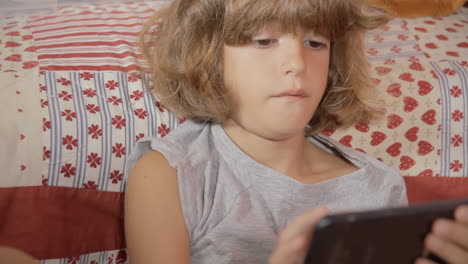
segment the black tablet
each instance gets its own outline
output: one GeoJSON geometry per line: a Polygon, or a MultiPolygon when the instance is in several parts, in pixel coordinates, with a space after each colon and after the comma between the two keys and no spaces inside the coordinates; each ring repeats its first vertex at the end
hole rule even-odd
{"type": "Polygon", "coordinates": [[[431,229],[433,221],[437,218],[453,218],[455,208],[462,204],[468,204],[468,197],[464,199],[437,201],[400,208],[392,208],[368,211],[330,215],[324,218],[317,224],[306,260],[306,264],[412,264],[418,256],[426,256],[438,263],[445,263],[436,256],[426,252],[423,244],[425,237],[431,229]]]}

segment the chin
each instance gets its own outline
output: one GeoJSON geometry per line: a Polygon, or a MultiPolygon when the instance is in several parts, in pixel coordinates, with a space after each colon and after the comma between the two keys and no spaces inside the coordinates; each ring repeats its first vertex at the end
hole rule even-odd
{"type": "Polygon", "coordinates": [[[289,125],[282,124],[277,127],[271,127],[268,132],[265,133],[269,135],[265,137],[271,140],[284,140],[300,135],[305,135],[305,131],[306,125],[301,124],[291,125],[293,124],[289,125]]]}
{"type": "Polygon", "coordinates": [[[305,119],[307,118],[297,119],[285,118],[271,119],[271,116],[267,122],[259,120],[265,120],[264,118],[258,119],[255,121],[251,119],[247,121],[243,122],[239,120],[234,121],[235,124],[243,130],[263,138],[275,141],[285,140],[300,135],[305,135],[305,129],[311,119],[305,119]]]}

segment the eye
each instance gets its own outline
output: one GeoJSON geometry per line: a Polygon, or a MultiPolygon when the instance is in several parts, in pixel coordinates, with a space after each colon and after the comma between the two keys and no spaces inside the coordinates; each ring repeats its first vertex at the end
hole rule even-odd
{"type": "Polygon", "coordinates": [[[326,46],[326,44],[319,42],[311,40],[306,40],[308,41],[305,41],[307,46],[308,46],[314,49],[325,48],[326,46]]]}
{"type": "Polygon", "coordinates": [[[253,40],[253,43],[257,46],[263,48],[268,47],[274,44],[277,41],[274,39],[256,39],[258,40],[253,40]]]}

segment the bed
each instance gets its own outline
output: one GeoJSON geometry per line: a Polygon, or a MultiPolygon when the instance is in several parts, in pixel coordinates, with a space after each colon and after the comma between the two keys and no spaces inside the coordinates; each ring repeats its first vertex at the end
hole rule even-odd
{"type": "MultiPolygon", "coordinates": [[[[47,264],[56,263],[90,264],[105,263],[128,263],[123,228],[123,213],[125,156],[132,151],[134,142],[147,135],[164,137],[182,123],[147,91],[150,75],[137,44],[139,32],[145,20],[155,11],[166,5],[166,1],[132,1],[134,2],[61,4],[53,11],[2,17],[0,27],[0,105],[2,116],[0,161],[3,172],[0,181],[0,244],[21,249],[47,264]]],[[[448,16],[408,19],[394,18],[385,26],[367,34],[367,53],[378,93],[385,101],[387,112],[382,120],[358,123],[348,129],[326,130],[322,132],[345,145],[364,152],[398,169],[405,179],[410,203],[461,197],[468,197],[468,55],[468,7],[463,7],[448,16]]]]}

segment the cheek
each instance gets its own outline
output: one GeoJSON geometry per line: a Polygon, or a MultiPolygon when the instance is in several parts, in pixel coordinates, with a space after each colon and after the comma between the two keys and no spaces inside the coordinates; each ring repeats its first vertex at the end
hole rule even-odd
{"type": "Polygon", "coordinates": [[[271,78],[264,67],[263,68],[255,62],[247,63],[240,63],[237,61],[229,65],[224,74],[224,81],[227,89],[231,95],[235,103],[254,102],[256,98],[258,99],[261,95],[265,93],[265,88],[266,84],[271,78]]]}
{"type": "Polygon", "coordinates": [[[317,63],[311,70],[311,72],[309,72],[309,76],[311,76],[310,81],[316,85],[316,89],[322,91],[324,91],[329,77],[329,63],[328,58],[323,58],[321,63],[317,63]]]}

